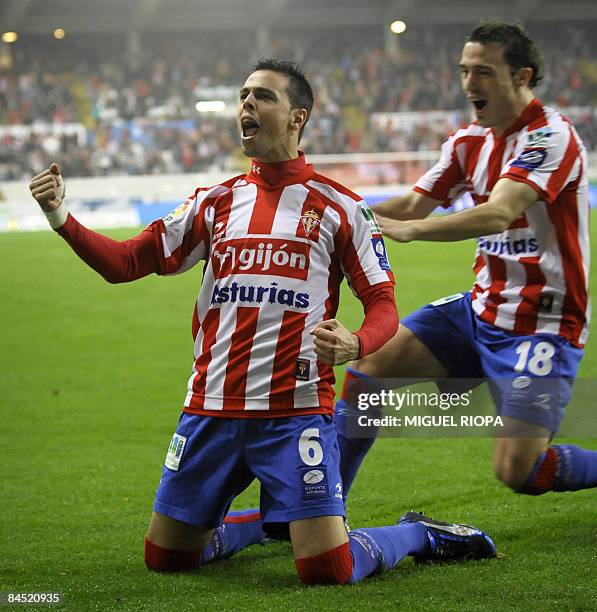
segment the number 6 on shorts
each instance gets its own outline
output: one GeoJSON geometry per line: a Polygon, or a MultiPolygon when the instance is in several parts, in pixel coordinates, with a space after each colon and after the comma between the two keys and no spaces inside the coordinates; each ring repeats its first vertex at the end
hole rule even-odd
{"type": "Polygon", "coordinates": [[[320,436],[320,430],[317,428],[308,428],[303,431],[299,440],[299,454],[302,461],[309,466],[318,466],[323,460],[323,450],[318,439],[320,436]]]}

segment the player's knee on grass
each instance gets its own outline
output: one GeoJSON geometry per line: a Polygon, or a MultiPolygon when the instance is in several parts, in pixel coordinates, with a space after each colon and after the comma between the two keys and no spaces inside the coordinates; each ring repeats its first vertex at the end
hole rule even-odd
{"type": "Polygon", "coordinates": [[[154,511],[152,515],[145,540],[145,563],[150,570],[161,572],[173,572],[188,571],[199,567],[203,548],[209,543],[213,534],[213,529],[208,529],[180,521],[154,511]]]}
{"type": "Polygon", "coordinates": [[[144,550],[145,554],[145,562],[148,569],[158,572],[182,572],[194,570],[200,566],[201,558],[201,550],[177,550],[164,548],[155,544],[146,537],[144,550]]]}
{"type": "Polygon", "coordinates": [[[295,559],[303,559],[316,557],[329,551],[334,550],[347,542],[348,538],[343,516],[321,516],[291,521],[289,525],[290,536],[295,559]]]}
{"type": "Polygon", "coordinates": [[[305,584],[346,584],[351,580],[353,562],[343,517],[339,516],[324,516],[300,520],[291,522],[289,527],[297,571],[300,579],[305,584]]]}
{"type": "Polygon", "coordinates": [[[347,542],[340,546],[311,557],[295,559],[295,563],[300,580],[306,585],[325,584],[347,584],[351,581],[353,563],[349,543],[347,542]]]}

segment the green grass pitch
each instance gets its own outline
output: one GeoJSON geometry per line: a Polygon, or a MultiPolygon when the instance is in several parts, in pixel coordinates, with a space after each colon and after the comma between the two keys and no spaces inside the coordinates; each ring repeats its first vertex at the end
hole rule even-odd
{"type": "MultiPolygon", "coordinates": [[[[201,269],[167,280],[154,276],[126,286],[111,286],[81,263],[61,239],[49,232],[0,235],[1,326],[0,381],[0,450],[2,457],[0,520],[0,591],[62,592],[67,610],[368,610],[372,609],[431,610],[594,610],[597,606],[597,490],[532,498],[513,494],[495,480],[491,470],[491,439],[380,439],[368,457],[353,490],[349,508],[351,526],[392,524],[404,510],[419,509],[439,518],[470,522],[489,531],[502,555],[496,560],[439,566],[418,566],[408,559],[392,571],[351,587],[303,587],[298,583],[288,543],[252,547],[233,558],[207,566],[198,574],[158,575],[147,572],[143,562],[143,538],[170,437],[175,428],[192,360],[191,315],[201,269]]],[[[398,278],[397,295],[402,315],[431,300],[469,287],[473,243],[391,245],[391,259],[398,278]]],[[[359,325],[361,306],[347,293],[339,318],[351,327],[359,325]]],[[[597,352],[593,338],[582,366],[581,376],[597,378],[597,352]]],[[[255,505],[258,490],[252,485],[235,506],[255,505]]],[[[596,438],[576,441],[597,450],[596,438]]],[[[123,239],[133,232],[122,230],[110,234],[123,239]]]]}

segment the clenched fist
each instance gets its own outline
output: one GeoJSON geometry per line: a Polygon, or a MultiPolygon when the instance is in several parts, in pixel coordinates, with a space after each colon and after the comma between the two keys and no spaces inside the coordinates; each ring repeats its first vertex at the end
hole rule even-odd
{"type": "Polygon", "coordinates": [[[310,333],[315,337],[314,342],[315,352],[320,360],[329,365],[339,365],[358,358],[360,347],[360,343],[359,338],[335,319],[332,319],[318,323],[310,333]]]}
{"type": "Polygon", "coordinates": [[[61,176],[58,164],[52,163],[49,169],[35,176],[32,180],[29,186],[32,195],[38,203],[44,212],[50,212],[58,208],[64,199],[65,189],[64,182],[61,176]]]}

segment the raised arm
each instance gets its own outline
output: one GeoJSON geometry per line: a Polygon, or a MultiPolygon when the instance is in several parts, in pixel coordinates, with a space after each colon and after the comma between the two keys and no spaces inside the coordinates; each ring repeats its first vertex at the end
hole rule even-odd
{"type": "MultiPolygon", "coordinates": [[[[50,167],[33,178],[29,186],[31,193],[49,219],[51,225],[55,230],[59,220],[58,218],[53,222],[51,214],[56,212],[63,203],[65,188],[64,182],[61,176],[58,164],[52,163],[50,167]]],[[[64,219],[60,225],[64,224],[65,218],[64,219]]]]}
{"type": "Polygon", "coordinates": [[[111,283],[127,282],[141,278],[155,272],[160,272],[160,264],[153,235],[149,232],[144,232],[129,240],[120,242],[88,229],[82,225],[68,212],[64,203],[65,187],[58,164],[53,163],[50,168],[34,177],[30,184],[30,191],[46,215],[52,228],[64,238],[81,259],[111,283]]]}

